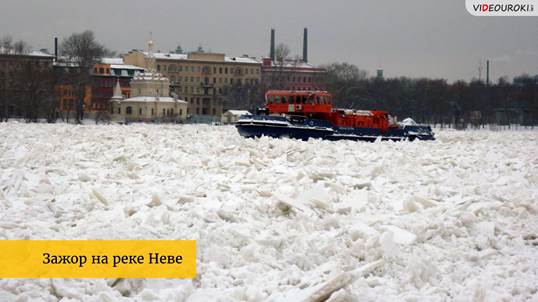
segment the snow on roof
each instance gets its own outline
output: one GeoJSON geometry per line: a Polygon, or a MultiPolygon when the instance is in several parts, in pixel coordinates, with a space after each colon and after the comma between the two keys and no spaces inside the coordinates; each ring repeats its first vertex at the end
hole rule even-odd
{"type": "MultiPolygon", "coordinates": [[[[154,53],[153,56],[157,59],[161,59],[180,60],[186,60],[187,58],[187,54],[183,54],[165,53],[154,53]]],[[[147,52],[143,52],[144,54],[144,55],[148,56],[149,55],[147,52]]]]}
{"type": "MultiPolygon", "coordinates": [[[[199,61],[201,60],[193,59],[189,59],[187,54],[164,53],[158,52],[157,53],[153,53],[153,55],[156,59],[171,60],[182,60],[199,61]]],[[[252,64],[260,64],[260,62],[253,58],[249,57],[231,57],[225,56],[225,62],[232,62],[252,64]]],[[[141,51],[145,56],[149,56],[148,52],[141,51]]]]}
{"type": "Polygon", "coordinates": [[[235,62],[242,63],[255,64],[259,64],[261,63],[252,58],[248,57],[225,57],[225,62],[235,62]]]}
{"type": "Polygon", "coordinates": [[[187,102],[183,100],[177,99],[175,99],[171,97],[162,97],[142,96],[136,96],[138,97],[133,97],[120,101],[123,102],[151,102],[172,103],[183,103],[187,104],[187,102]]]}
{"type": "Polygon", "coordinates": [[[230,110],[226,111],[229,112],[233,115],[239,116],[242,115],[252,115],[249,111],[245,110],[230,110]]]}
{"type": "Polygon", "coordinates": [[[34,56],[47,57],[52,58],[55,56],[41,51],[35,50],[33,50],[31,51],[26,55],[34,56]]]}
{"type": "Polygon", "coordinates": [[[8,50],[3,47],[0,47],[0,54],[17,55],[26,56],[41,57],[54,58],[54,55],[49,54],[39,50],[32,50],[27,52],[21,53],[17,53],[13,50],[8,50]]]}
{"type": "Polygon", "coordinates": [[[123,58],[102,58],[101,61],[103,64],[118,65],[123,65],[124,63],[123,58]]]}
{"type": "Polygon", "coordinates": [[[119,65],[113,64],[112,64],[109,66],[113,69],[124,69],[141,70],[145,70],[143,69],[145,68],[132,65],[118,64],[119,65]]]}
{"type": "Polygon", "coordinates": [[[137,75],[132,79],[137,80],[158,80],[167,81],[170,80],[162,75],[163,74],[157,73],[153,74],[151,73],[144,73],[137,75]]]}
{"type": "Polygon", "coordinates": [[[302,62],[300,62],[286,61],[284,64],[280,65],[274,62],[272,62],[272,66],[275,67],[282,67],[299,68],[318,68],[308,63],[302,62]]]}

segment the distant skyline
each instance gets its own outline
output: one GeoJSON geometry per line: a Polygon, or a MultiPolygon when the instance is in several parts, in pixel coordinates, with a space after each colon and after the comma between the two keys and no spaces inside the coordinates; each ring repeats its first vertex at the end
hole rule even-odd
{"type": "Polygon", "coordinates": [[[163,52],[174,50],[179,43],[184,50],[196,50],[200,44],[207,51],[223,52],[231,56],[251,55],[260,58],[269,54],[270,28],[276,29],[276,42],[289,44],[293,55],[301,55],[303,27],[309,27],[309,61],[316,65],[334,62],[347,62],[356,65],[374,77],[376,69],[383,69],[386,77],[404,76],[415,77],[445,78],[451,81],[462,79],[467,81],[478,77],[479,60],[483,61],[482,77],[485,78],[485,59],[491,60],[491,79],[495,81],[502,76],[512,77],[525,73],[533,75],[538,74],[538,17],[474,17],[465,10],[465,1],[385,1],[319,1],[297,0],[291,1],[275,0],[266,2],[246,0],[214,0],[188,1],[168,0],[152,1],[130,0],[56,0],[52,1],[34,0],[3,0],[0,15],[0,36],[10,35],[16,40],[23,39],[35,49],[46,48],[53,50],[53,37],[65,38],[72,33],[89,29],[94,31],[98,40],[110,49],[123,53],[132,49],[145,49],[151,31],[157,48],[163,52]]]}

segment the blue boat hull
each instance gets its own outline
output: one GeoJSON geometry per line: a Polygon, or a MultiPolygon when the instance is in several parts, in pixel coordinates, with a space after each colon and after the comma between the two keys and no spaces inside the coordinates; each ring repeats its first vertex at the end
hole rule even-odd
{"type": "Polygon", "coordinates": [[[249,116],[239,120],[236,124],[236,127],[241,136],[250,138],[266,136],[276,138],[292,138],[296,139],[307,140],[311,138],[316,139],[339,140],[343,139],[361,141],[368,141],[372,142],[379,139],[396,141],[407,140],[434,140],[434,135],[429,126],[419,125],[411,125],[395,128],[390,128],[388,132],[382,133],[380,129],[372,128],[367,128],[333,127],[325,121],[306,119],[299,123],[291,123],[282,117],[264,116],[249,116]]]}

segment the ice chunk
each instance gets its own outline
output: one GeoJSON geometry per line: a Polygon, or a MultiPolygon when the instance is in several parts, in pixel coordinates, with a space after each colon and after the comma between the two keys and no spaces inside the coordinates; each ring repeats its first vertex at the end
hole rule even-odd
{"type": "Polygon", "coordinates": [[[380,228],[391,232],[392,232],[393,236],[394,236],[393,239],[395,243],[406,245],[409,245],[415,242],[417,236],[414,234],[408,231],[392,225],[385,225],[380,228]]]}

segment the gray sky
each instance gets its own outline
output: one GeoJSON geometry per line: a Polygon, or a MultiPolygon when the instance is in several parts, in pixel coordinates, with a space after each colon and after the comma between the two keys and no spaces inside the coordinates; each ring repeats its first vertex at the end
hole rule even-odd
{"type": "Polygon", "coordinates": [[[309,28],[309,58],[312,63],[347,62],[352,63],[374,75],[377,68],[383,68],[387,77],[400,76],[446,78],[452,81],[459,79],[469,80],[478,76],[479,59],[489,58],[492,63],[491,73],[493,80],[506,74],[510,77],[523,73],[538,74],[538,17],[475,17],[468,14],[463,0],[435,0],[377,1],[341,0],[326,1],[312,0],[198,0],[194,1],[162,0],[0,0],[0,36],[10,34],[16,39],[26,40],[35,48],[53,48],[53,36],[65,37],[71,33],[89,29],[94,31],[99,41],[111,49],[123,52],[134,48],[145,49],[150,30],[152,31],[157,48],[163,51],[174,49],[179,42],[184,49],[193,50],[200,44],[206,49],[234,56],[247,54],[258,57],[268,55],[270,28],[276,28],[277,43],[283,42],[289,45],[293,54],[302,54],[302,33],[304,26],[309,28]]]}

